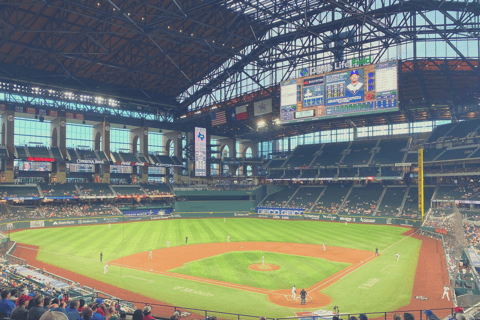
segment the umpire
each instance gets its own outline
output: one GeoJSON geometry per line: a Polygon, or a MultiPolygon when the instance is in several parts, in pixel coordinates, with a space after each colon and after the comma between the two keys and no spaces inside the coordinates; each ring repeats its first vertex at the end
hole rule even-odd
{"type": "Polygon", "coordinates": [[[301,305],[305,305],[306,303],[306,299],[307,293],[303,288],[302,291],[300,293],[301,301],[301,305]]]}

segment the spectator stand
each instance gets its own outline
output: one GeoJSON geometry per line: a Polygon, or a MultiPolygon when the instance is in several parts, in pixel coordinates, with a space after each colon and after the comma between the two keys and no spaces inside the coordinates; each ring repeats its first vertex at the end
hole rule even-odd
{"type": "Polygon", "coordinates": [[[474,264],[477,263],[480,271],[480,259],[477,254],[468,241],[468,233],[466,234],[461,214],[456,206],[453,197],[450,202],[445,195],[442,205],[430,209],[420,230],[422,234],[441,240],[445,256],[447,269],[449,276],[451,292],[455,305],[464,306],[472,306],[480,302],[480,278],[474,264]]]}

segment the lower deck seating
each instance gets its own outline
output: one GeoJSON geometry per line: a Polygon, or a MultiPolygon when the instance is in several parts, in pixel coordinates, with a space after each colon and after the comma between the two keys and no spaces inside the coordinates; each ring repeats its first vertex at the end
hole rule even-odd
{"type": "Polygon", "coordinates": [[[354,187],[348,197],[343,208],[341,209],[340,213],[352,215],[372,215],[377,205],[382,192],[384,188],[379,184],[374,184],[363,187],[354,187]]]}
{"type": "Polygon", "coordinates": [[[407,189],[406,185],[401,187],[386,187],[385,193],[377,211],[377,215],[388,216],[394,216],[398,214],[405,196],[407,189]]]}
{"type": "Polygon", "coordinates": [[[316,204],[314,208],[314,212],[325,213],[337,213],[339,208],[341,205],[351,186],[340,184],[329,184],[326,188],[323,195],[321,196],[319,200],[316,204]]]}
{"type": "Polygon", "coordinates": [[[297,187],[288,186],[281,190],[266,197],[264,201],[262,202],[262,206],[280,207],[284,207],[297,188],[297,187]]]}
{"type": "Polygon", "coordinates": [[[318,197],[324,189],[324,187],[300,187],[288,204],[289,207],[298,208],[302,208],[309,209],[314,203],[318,197]]]}

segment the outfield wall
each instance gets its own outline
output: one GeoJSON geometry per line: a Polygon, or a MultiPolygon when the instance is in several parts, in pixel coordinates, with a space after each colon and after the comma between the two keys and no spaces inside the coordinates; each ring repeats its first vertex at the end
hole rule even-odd
{"type": "Polygon", "coordinates": [[[251,211],[255,206],[255,200],[229,200],[223,201],[213,200],[209,201],[207,200],[205,201],[176,201],[174,204],[174,212],[192,212],[190,213],[198,212],[223,212],[221,213],[236,211],[236,212],[247,211],[251,211]]]}
{"type": "Polygon", "coordinates": [[[334,214],[318,214],[305,212],[302,216],[301,214],[288,216],[282,215],[247,213],[250,210],[240,210],[241,208],[233,206],[229,206],[229,211],[181,211],[169,212],[167,211],[163,214],[152,214],[148,215],[143,213],[138,215],[105,216],[87,217],[50,219],[36,220],[14,221],[0,223],[0,232],[7,232],[11,230],[41,228],[50,227],[73,226],[97,224],[120,223],[139,221],[143,221],[162,220],[174,218],[207,218],[238,217],[245,217],[267,219],[296,220],[307,220],[356,223],[395,225],[410,227],[421,227],[421,221],[417,220],[381,217],[349,216],[342,216],[334,214]],[[235,211],[230,211],[232,209],[239,209],[235,211]]]}

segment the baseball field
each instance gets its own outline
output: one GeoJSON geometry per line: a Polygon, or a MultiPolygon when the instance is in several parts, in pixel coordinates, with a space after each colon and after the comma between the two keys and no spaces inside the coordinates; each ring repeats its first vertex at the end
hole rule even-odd
{"type": "Polygon", "coordinates": [[[402,234],[409,230],[403,227],[360,224],[349,224],[314,221],[290,221],[241,218],[223,219],[186,219],[140,222],[104,225],[25,230],[13,233],[11,237],[21,249],[23,244],[39,246],[38,254],[31,250],[38,260],[169,304],[195,308],[273,317],[287,317],[306,309],[332,310],[335,305],[341,306],[341,312],[367,312],[396,310],[410,303],[422,241],[402,234]],[[308,293],[306,306],[301,306],[299,300],[293,300],[291,290],[294,284],[297,289],[297,298],[303,287],[308,293]],[[106,262],[110,265],[105,275],[103,270],[106,262]],[[373,255],[376,247],[381,251],[379,256],[373,255]],[[153,259],[148,258],[151,249],[153,259]],[[261,264],[263,255],[266,265],[261,264]],[[104,254],[100,263],[100,252],[104,254]],[[396,252],[400,257],[397,261],[396,252]]]}

